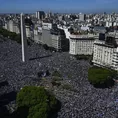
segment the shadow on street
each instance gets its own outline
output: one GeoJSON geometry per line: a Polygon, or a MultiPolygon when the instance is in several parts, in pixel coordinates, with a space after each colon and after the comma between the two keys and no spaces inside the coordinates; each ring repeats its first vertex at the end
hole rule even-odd
{"type": "Polygon", "coordinates": [[[43,58],[50,57],[53,55],[46,55],[48,56],[37,57],[28,59],[30,60],[34,60],[43,58]]]}

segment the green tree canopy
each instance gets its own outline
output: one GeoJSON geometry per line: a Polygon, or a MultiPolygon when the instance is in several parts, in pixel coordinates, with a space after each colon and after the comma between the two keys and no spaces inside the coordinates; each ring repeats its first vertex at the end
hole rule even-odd
{"type": "Polygon", "coordinates": [[[113,85],[114,85],[113,77],[114,78],[116,76],[117,72],[113,70],[103,68],[95,67],[91,67],[88,71],[88,78],[89,82],[95,86],[96,87],[109,87],[113,85]]]}
{"type": "Polygon", "coordinates": [[[18,109],[23,108],[28,108],[28,112],[27,110],[28,115],[27,118],[48,118],[52,116],[53,114],[57,112],[60,107],[59,105],[59,101],[51,94],[44,89],[43,87],[27,86],[23,88],[17,95],[17,101],[16,99],[17,103],[18,109]]]}
{"type": "MultiPolygon", "coordinates": [[[[0,29],[0,34],[4,36],[2,37],[8,37],[12,40],[16,41],[16,42],[21,44],[21,34],[16,34],[15,32],[11,32],[5,29],[1,28],[0,29]]],[[[30,43],[27,39],[27,44],[30,45],[30,43]]]]}

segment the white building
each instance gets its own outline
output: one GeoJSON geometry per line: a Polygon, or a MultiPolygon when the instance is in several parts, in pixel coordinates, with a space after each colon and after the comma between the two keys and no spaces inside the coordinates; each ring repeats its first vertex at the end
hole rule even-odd
{"type": "Polygon", "coordinates": [[[52,29],[52,23],[47,23],[43,22],[42,24],[42,28],[45,29],[49,30],[52,29]]]}
{"type": "Polygon", "coordinates": [[[14,32],[14,24],[12,20],[11,19],[8,23],[8,30],[12,32],[14,32]]]}
{"type": "Polygon", "coordinates": [[[67,40],[68,39],[70,38],[70,31],[69,33],[68,28],[64,28],[63,30],[64,30],[67,40]]]}
{"type": "Polygon", "coordinates": [[[72,35],[71,33],[70,38],[70,46],[69,53],[73,55],[78,55],[76,54],[81,55],[83,54],[84,55],[92,55],[93,54],[93,50],[94,40],[93,36],[85,35],[72,35]]]}
{"type": "Polygon", "coordinates": [[[100,66],[104,66],[111,67],[112,65],[112,61],[114,49],[112,46],[105,45],[105,44],[96,43],[94,44],[94,48],[93,61],[94,65],[100,66]]]}
{"type": "Polygon", "coordinates": [[[34,29],[34,36],[33,40],[37,43],[42,43],[41,37],[41,33],[38,31],[38,27],[34,29]]]}
{"type": "Polygon", "coordinates": [[[118,70],[118,48],[114,49],[114,51],[112,61],[112,67],[114,70],[118,70]]]}
{"type": "Polygon", "coordinates": [[[93,61],[92,61],[94,65],[98,66],[103,67],[111,68],[115,70],[118,70],[118,48],[114,45],[109,44],[111,45],[109,45],[104,42],[106,41],[100,41],[102,42],[98,42],[94,43],[94,50],[93,57],[93,61]]]}
{"type": "Polygon", "coordinates": [[[20,32],[20,30],[18,24],[14,24],[13,27],[13,32],[15,32],[17,34],[21,33],[20,32]]]}
{"type": "Polygon", "coordinates": [[[32,37],[31,36],[30,26],[25,26],[26,30],[26,37],[28,38],[32,37]]]}
{"type": "Polygon", "coordinates": [[[106,27],[110,27],[113,26],[113,22],[111,21],[107,21],[106,23],[106,27]]]}
{"type": "Polygon", "coordinates": [[[34,29],[34,35],[38,35],[38,29],[36,29],[38,28],[34,29]]]}
{"type": "Polygon", "coordinates": [[[45,15],[44,11],[37,11],[36,14],[36,18],[40,20],[43,20],[45,16],[45,15]]]}
{"type": "Polygon", "coordinates": [[[9,22],[5,22],[5,26],[2,28],[6,28],[5,29],[10,31],[11,32],[16,32],[14,33],[18,34],[20,33],[20,29],[18,25],[18,23],[14,23],[11,19],[9,22]]]}

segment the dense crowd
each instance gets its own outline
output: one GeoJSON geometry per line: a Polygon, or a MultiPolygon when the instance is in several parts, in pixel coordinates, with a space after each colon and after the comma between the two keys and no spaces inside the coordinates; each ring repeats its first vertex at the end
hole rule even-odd
{"type": "MultiPolygon", "coordinates": [[[[39,44],[32,43],[32,45],[28,46],[28,55],[29,61],[26,63],[22,63],[21,52],[21,45],[13,41],[9,40],[5,41],[5,42],[0,39],[0,83],[1,83],[5,81],[9,83],[4,85],[0,85],[0,104],[1,102],[1,96],[4,94],[9,93],[13,91],[17,92],[18,91],[23,87],[27,85],[40,85],[40,78],[38,78],[37,73],[41,71],[44,71],[49,70],[50,74],[51,73],[55,70],[57,70],[61,73],[63,77],[63,81],[64,81],[72,85],[77,91],[60,90],[58,87],[54,92],[57,98],[61,101],[62,105],[61,109],[58,113],[58,118],[117,118],[118,116],[118,88],[117,83],[113,88],[109,89],[97,89],[95,88],[89,83],[87,78],[88,74],[88,69],[90,66],[88,62],[82,60],[80,61],[73,58],[67,53],[69,52],[52,52],[44,50],[42,46],[38,45],[39,44]]],[[[11,101],[8,106],[13,106],[13,105],[15,101],[11,101]]]]}

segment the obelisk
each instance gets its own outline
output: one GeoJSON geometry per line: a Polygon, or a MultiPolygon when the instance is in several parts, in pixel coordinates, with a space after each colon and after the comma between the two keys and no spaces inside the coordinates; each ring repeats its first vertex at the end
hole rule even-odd
{"type": "Polygon", "coordinates": [[[27,62],[28,60],[27,48],[27,44],[26,31],[25,25],[24,16],[22,12],[20,18],[21,16],[21,36],[22,50],[22,60],[23,62],[27,62]]]}

